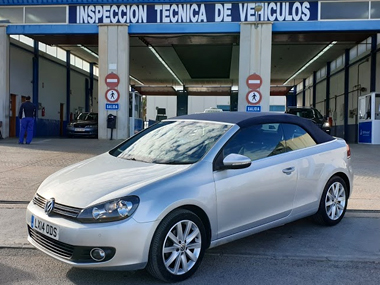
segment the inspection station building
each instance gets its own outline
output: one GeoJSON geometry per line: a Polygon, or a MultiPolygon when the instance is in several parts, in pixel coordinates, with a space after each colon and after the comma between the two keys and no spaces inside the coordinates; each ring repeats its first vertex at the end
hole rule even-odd
{"type": "Polygon", "coordinates": [[[165,110],[167,117],[199,112],[211,106],[226,110],[248,112],[285,111],[286,106],[313,106],[330,119],[333,135],[345,138],[348,142],[380,143],[380,75],[379,40],[380,26],[380,0],[300,1],[160,0],[2,0],[0,6],[0,129],[4,138],[18,136],[18,108],[27,95],[38,108],[35,132],[37,136],[65,136],[66,126],[78,112],[93,111],[99,114],[98,139],[110,138],[107,120],[109,114],[116,115],[117,121],[113,136],[117,139],[127,138],[135,132],[143,121],[155,119],[156,109],[165,110]]]}

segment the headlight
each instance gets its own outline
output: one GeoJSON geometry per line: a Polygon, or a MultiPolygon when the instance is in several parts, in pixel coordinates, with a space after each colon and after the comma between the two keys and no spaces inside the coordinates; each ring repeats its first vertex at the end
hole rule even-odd
{"type": "Polygon", "coordinates": [[[323,125],[324,128],[330,127],[330,126],[329,122],[324,122],[323,125]]]}
{"type": "Polygon", "coordinates": [[[108,222],[121,220],[125,219],[129,217],[134,213],[137,208],[139,204],[139,198],[136,196],[128,196],[113,200],[112,200],[96,205],[87,208],[83,210],[78,216],[78,220],[83,223],[87,223],[108,222]]]}

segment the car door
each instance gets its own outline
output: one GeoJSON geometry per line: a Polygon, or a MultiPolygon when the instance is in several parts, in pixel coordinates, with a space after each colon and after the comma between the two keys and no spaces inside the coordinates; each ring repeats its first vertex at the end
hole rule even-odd
{"type": "Polygon", "coordinates": [[[253,161],[249,168],[239,169],[218,170],[214,171],[214,178],[216,190],[217,201],[218,237],[220,238],[277,220],[288,216],[292,210],[297,181],[297,169],[289,153],[286,153],[282,129],[279,124],[262,124],[240,130],[224,147],[220,155],[224,157],[231,153],[246,155],[253,161]]]}

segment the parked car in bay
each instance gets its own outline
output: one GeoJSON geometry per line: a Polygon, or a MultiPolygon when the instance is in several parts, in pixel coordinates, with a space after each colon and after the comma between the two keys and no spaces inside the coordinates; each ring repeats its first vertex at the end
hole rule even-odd
{"type": "Polygon", "coordinates": [[[304,118],[312,120],[316,125],[327,133],[331,134],[331,126],[328,120],[316,109],[312,107],[288,107],[286,111],[286,113],[292,114],[304,118]]]}
{"type": "Polygon", "coordinates": [[[84,136],[93,137],[98,137],[98,113],[90,112],[83,112],[78,115],[74,121],[67,125],[67,135],[70,137],[86,137],[84,136]]]}
{"type": "Polygon", "coordinates": [[[180,281],[190,277],[198,268],[207,249],[274,227],[311,215],[319,223],[329,226],[337,225],[345,215],[348,199],[352,193],[353,177],[349,147],[343,139],[335,138],[324,132],[309,120],[283,113],[258,113],[218,112],[189,115],[164,120],[126,140],[108,152],[65,168],[50,176],[41,184],[27,208],[26,215],[29,242],[43,252],[65,263],[79,268],[120,269],[134,270],[146,268],[154,277],[169,282],[180,281]]]}

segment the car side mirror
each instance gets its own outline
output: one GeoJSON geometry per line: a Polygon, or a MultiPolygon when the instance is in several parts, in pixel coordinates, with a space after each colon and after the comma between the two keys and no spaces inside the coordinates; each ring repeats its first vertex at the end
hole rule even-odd
{"type": "Polygon", "coordinates": [[[232,153],[226,156],[223,161],[223,168],[226,169],[241,169],[249,167],[251,164],[251,159],[246,156],[232,153]]]}

